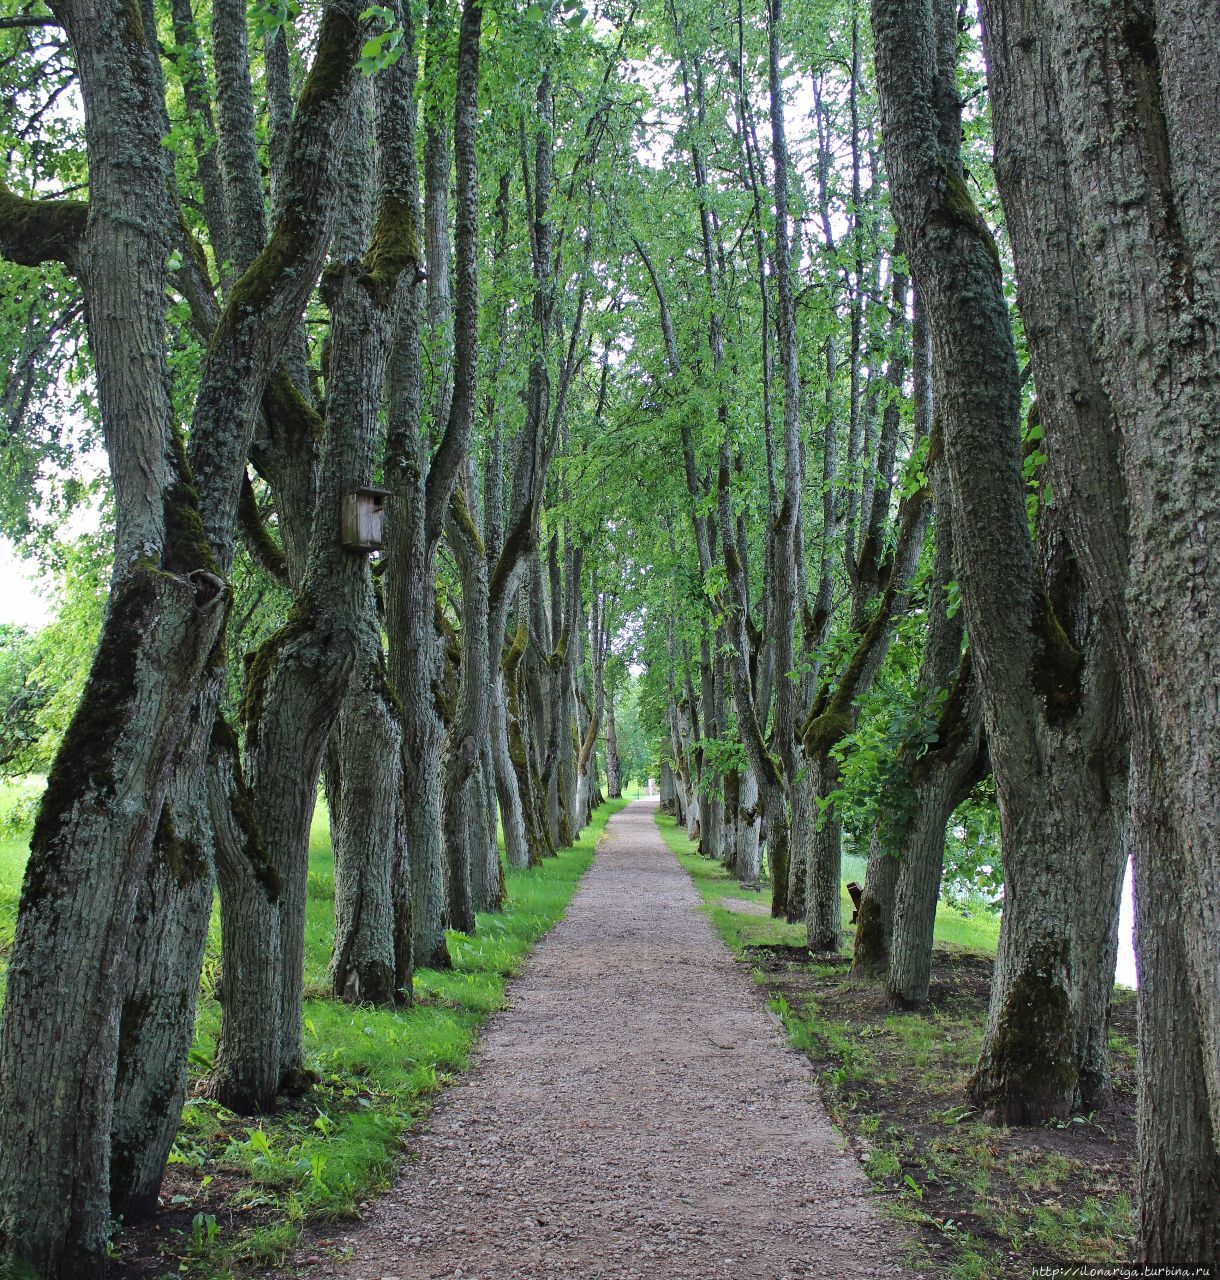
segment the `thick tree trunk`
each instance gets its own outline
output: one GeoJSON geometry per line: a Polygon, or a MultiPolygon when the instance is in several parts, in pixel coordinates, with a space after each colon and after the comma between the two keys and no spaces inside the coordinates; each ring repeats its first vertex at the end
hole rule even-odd
{"type": "Polygon", "coordinates": [[[899,860],[884,844],[879,832],[879,824],[875,823],[870,838],[870,847],[862,894],[856,915],[856,926],[850,980],[855,981],[869,979],[886,970],[889,964],[896,891],[899,875],[899,860]]]}
{"type": "Polygon", "coordinates": [[[138,10],[101,2],[58,6],[71,42],[85,102],[91,205],[79,256],[91,348],[115,491],[115,572],[105,620],[84,695],[54,763],[31,842],[18,916],[0,1035],[0,1152],[0,1249],[48,1276],[103,1274],[109,1222],[110,1144],[127,939],[147,870],[179,740],[223,619],[221,585],[205,540],[170,411],[163,338],[170,222],[159,71],[145,45],[138,10]]]}
{"type": "Polygon", "coordinates": [[[278,1052],[278,1009],[282,986],[279,900],[284,880],[269,859],[241,771],[237,737],[219,714],[214,725],[207,779],[221,909],[222,969],[218,995],[224,1015],[214,1068],[208,1083],[208,1096],[242,1115],[273,1111],[281,1076],[278,1052]],[[268,1022],[276,1036],[275,1044],[268,1047],[264,1033],[268,1022]]]}
{"type": "Polygon", "coordinates": [[[1220,28],[1213,11],[1169,0],[1151,4],[1121,3],[1112,16],[1061,1],[1050,8],[1051,49],[1071,192],[1092,236],[1082,278],[1094,317],[1100,364],[1119,430],[1121,463],[1129,497],[1131,581],[1102,580],[1094,584],[1103,594],[1126,587],[1129,643],[1138,683],[1130,698],[1152,706],[1151,729],[1172,782],[1168,794],[1181,838],[1176,855],[1183,860],[1185,947],[1191,998],[1200,1027],[1214,1136],[1220,1132],[1220,851],[1220,744],[1216,735],[1217,656],[1211,584],[1220,570],[1220,500],[1214,480],[1220,460],[1215,424],[1220,414],[1220,274],[1220,231],[1215,214],[1220,184],[1214,157],[1220,118],[1220,28]]]}
{"type": "MultiPolygon", "coordinates": [[[[0,1169],[0,1232],[6,1249],[48,1275],[88,1276],[104,1270],[109,1211],[108,1162],[123,983],[121,958],[169,781],[174,752],[222,621],[217,563],[227,565],[250,420],[286,332],[313,281],[329,222],[310,202],[326,192],[334,172],[330,154],[293,152],[294,238],[284,237],[237,308],[226,308],[209,351],[195,407],[191,441],[199,500],[171,422],[162,354],[168,232],[178,225],[160,140],[166,129],[158,69],[148,53],[138,8],[66,3],[57,11],[71,38],[85,102],[91,197],[87,235],[78,252],[90,326],[90,342],[116,495],[116,578],[89,687],[67,736],[36,829],[9,979],[0,1055],[6,1097],[21,1097],[21,1107],[3,1106],[3,1165],[0,1169]],[[72,1019],[37,990],[67,964],[90,979],[74,988],[72,1019]],[[45,884],[70,884],[73,894],[44,895],[45,884]],[[8,1031],[20,1012],[19,1049],[14,1052],[8,1031]],[[55,1020],[51,1043],[44,1040],[40,1017],[55,1020]],[[44,1111],[41,1097],[52,1084],[58,1100],[44,1111]],[[109,802],[116,787],[128,800],[109,802]]],[[[308,101],[303,128],[332,127],[343,114],[359,32],[349,18],[324,17],[317,55],[327,74],[308,101]]]]}
{"type": "Polygon", "coordinates": [[[1191,1003],[1181,998],[1189,980],[1182,903],[1181,865],[1164,857],[1179,838],[1166,796],[1157,793],[1166,776],[1141,724],[1136,731],[1132,757],[1132,833],[1136,899],[1135,938],[1139,977],[1139,1106],[1138,1110],[1139,1194],[1139,1256],[1143,1265],[1216,1267],[1220,1254],[1220,1156],[1210,1115],[1205,1058],[1199,1021],[1191,1003]]]}
{"type": "Polygon", "coordinates": [[[128,990],[120,1015],[117,1071],[111,1138],[110,1198],[112,1215],[127,1224],[155,1213],[169,1153],[181,1121],[196,994],[212,903],[213,881],[211,860],[188,838],[178,838],[168,819],[163,821],[132,929],[132,938],[140,940],[129,961],[128,990]]]}
{"type": "Polygon", "coordinates": [[[893,207],[933,333],[937,403],[953,490],[962,601],[982,692],[987,739],[996,779],[1005,852],[1006,906],[985,1044],[972,1088],[975,1099],[1004,1120],[1034,1122],[1069,1111],[1077,1094],[1078,928],[1073,919],[1076,870],[1112,853],[1112,813],[1097,792],[1105,786],[1086,764],[1111,727],[1113,711],[1082,689],[1082,676],[1103,684],[1105,655],[1091,652],[1085,669],[1040,580],[1028,535],[1019,450],[1019,380],[995,245],[959,171],[960,117],[956,86],[956,9],[938,3],[934,17],[912,0],[873,0],[873,19],[893,207]],[[1084,830],[1086,814],[1110,831],[1084,830]]]}
{"type": "Polygon", "coordinates": [[[342,784],[338,805],[331,809],[332,841],[335,853],[335,932],[328,977],[334,996],[352,1003],[385,1005],[411,1002],[411,937],[400,928],[409,917],[409,903],[400,902],[399,893],[408,880],[401,772],[402,735],[398,703],[388,686],[377,634],[368,629],[356,674],[344,700],[337,727],[342,784]]]}

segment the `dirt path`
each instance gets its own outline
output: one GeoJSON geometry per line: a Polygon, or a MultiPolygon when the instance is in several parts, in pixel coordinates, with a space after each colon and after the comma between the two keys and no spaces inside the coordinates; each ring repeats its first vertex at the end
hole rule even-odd
{"type": "Polygon", "coordinates": [[[841,1146],[814,1093],[810,1070],[761,1007],[747,976],[696,908],[698,894],[655,830],[655,802],[638,801],[611,820],[606,839],[563,920],[539,945],[524,973],[510,988],[510,1009],[488,1025],[476,1066],[436,1107],[429,1132],[411,1137],[412,1160],[394,1190],[339,1240],[353,1250],[347,1262],[298,1267],[300,1274],[362,1280],[462,1277],[466,1280],[746,1280],[826,1280],[906,1276],[892,1254],[893,1230],[883,1226],[856,1162],[841,1146]]]}

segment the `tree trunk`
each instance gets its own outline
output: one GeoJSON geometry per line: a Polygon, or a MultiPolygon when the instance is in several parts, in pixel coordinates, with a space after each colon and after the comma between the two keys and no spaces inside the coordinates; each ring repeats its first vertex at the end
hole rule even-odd
{"type": "Polygon", "coordinates": [[[555,851],[548,846],[544,809],[545,796],[537,781],[533,767],[533,752],[527,735],[531,727],[527,719],[526,700],[522,690],[523,664],[528,634],[524,620],[520,620],[516,635],[503,662],[503,675],[507,704],[507,747],[521,803],[521,814],[524,831],[526,866],[540,866],[544,854],[555,851]]]}
{"type": "Polygon", "coordinates": [[[807,943],[813,953],[837,953],[840,946],[842,923],[842,822],[834,802],[822,804],[839,785],[839,763],[828,753],[819,753],[808,762],[810,798],[815,806],[812,838],[807,847],[804,905],[807,943]]]}
{"type": "Polygon", "coordinates": [[[680,809],[676,789],[677,785],[674,772],[668,760],[663,758],[660,764],[660,774],[658,782],[659,800],[659,812],[670,815],[676,815],[680,809]]]}
{"type": "Polygon", "coordinates": [[[411,938],[399,929],[408,914],[397,896],[409,878],[401,779],[402,737],[398,702],[388,687],[378,634],[369,627],[363,639],[358,668],[343,703],[337,727],[342,783],[339,804],[331,810],[332,839],[335,855],[335,934],[328,975],[333,995],[350,1003],[386,1005],[411,1002],[411,938]]]}
{"type": "Polygon", "coordinates": [[[284,880],[269,859],[241,771],[237,737],[219,714],[215,719],[207,777],[221,909],[222,970],[218,992],[223,1014],[216,1059],[208,1084],[208,1096],[242,1115],[273,1111],[281,1077],[278,1050],[278,1009],[282,986],[279,900],[284,880]],[[270,1048],[266,1040],[267,1023],[277,1039],[270,1048]]]}
{"type": "MultiPolygon", "coordinates": [[[[497,665],[492,696],[491,748],[494,768],[495,793],[498,799],[506,858],[509,866],[520,869],[531,865],[531,843],[525,816],[526,803],[520,778],[515,766],[510,738],[508,700],[504,671],[497,665]]],[[[524,640],[524,634],[519,630],[518,637],[524,640]]],[[[524,750],[521,758],[524,765],[524,750]]]]}
{"type": "Polygon", "coordinates": [[[1112,709],[1083,691],[1082,678],[1101,682],[1107,659],[1093,652],[1083,664],[1039,578],[1029,539],[1020,461],[1019,383],[996,247],[964,184],[960,168],[960,113],[956,85],[956,8],[938,3],[935,20],[913,0],[873,0],[873,20],[893,208],[933,333],[936,398],[953,490],[962,601],[980,684],[1004,838],[1006,902],[987,1033],[971,1093],[1001,1120],[1031,1122],[1068,1114],[1078,1091],[1076,953],[1080,932],[1072,918],[1077,867],[1095,871],[1113,831],[1111,814],[1086,763],[1107,736],[1112,709]],[[1084,814],[1111,828],[1100,833],[1084,829],[1084,814]]]}
{"type": "MultiPolygon", "coordinates": [[[[611,799],[621,798],[622,793],[622,778],[621,761],[618,753],[616,720],[613,694],[607,692],[606,719],[606,786],[607,796],[611,799]]],[[[664,796],[661,803],[664,807],[664,796]]],[[[672,774],[670,780],[672,786],[672,774]]]]}
{"type": "Polygon", "coordinates": [[[169,404],[164,335],[170,220],[159,69],[145,44],[138,10],[101,1],[57,7],[72,46],[85,106],[91,204],[79,251],[91,351],[115,492],[115,570],[110,599],[86,689],[53,765],[31,842],[17,921],[0,1038],[0,1152],[0,1248],[45,1275],[102,1275],[108,1234],[110,1145],[127,938],[143,886],[179,740],[223,620],[223,592],[200,523],[169,404]]]}
{"type": "MultiPolygon", "coordinates": [[[[1214,546],[1204,513],[1215,513],[1213,492],[1200,499],[1190,479],[1215,473],[1196,445],[1216,417],[1215,361],[1195,358],[1216,310],[1215,276],[1190,274],[1192,263],[1215,258],[1215,179],[1216,23],[1174,4],[1124,5],[1103,17],[1077,5],[991,0],[982,7],[995,117],[997,183],[1005,203],[1021,285],[1019,296],[1043,411],[1054,490],[1065,511],[1092,603],[1120,656],[1134,736],[1130,827],[1135,861],[1137,947],[1140,971],[1140,1259],[1146,1266],[1216,1264],[1220,1254],[1216,1042],[1204,1027],[1215,1011],[1215,924],[1183,918],[1183,905],[1216,901],[1215,842],[1194,844],[1198,860],[1188,869],[1190,839],[1173,806],[1200,813],[1155,740],[1158,693],[1179,682],[1168,702],[1183,707],[1209,685],[1194,662],[1207,648],[1166,655],[1176,644],[1192,645],[1198,632],[1163,620],[1197,616],[1183,602],[1189,589],[1172,562],[1190,546],[1214,546]],[[1199,1000],[1199,976],[1210,964],[1212,996],[1199,1000]],[[1151,688],[1138,650],[1154,651],[1151,688]]],[[[1194,709],[1179,721],[1196,750],[1210,739],[1194,709]]],[[[1214,778],[1213,767],[1191,765],[1182,777],[1214,778]]],[[[1197,559],[1188,580],[1207,581],[1208,569],[1197,559]]]]}
{"type": "Polygon", "coordinates": [[[489,731],[490,713],[487,679],[489,660],[488,631],[488,583],[485,550],[460,486],[454,496],[448,535],[458,561],[462,589],[461,672],[457,706],[446,739],[442,760],[442,825],[447,863],[446,900],[449,927],[469,934],[475,930],[471,858],[479,852],[470,845],[470,808],[478,805],[476,774],[479,768],[481,746],[489,731]]]}
{"type": "Polygon", "coordinates": [[[885,972],[890,963],[896,890],[900,869],[899,859],[885,847],[879,831],[879,823],[874,823],[870,839],[870,848],[862,894],[856,914],[856,925],[850,981],[862,981],[885,972]]]}
{"type": "MultiPolygon", "coordinates": [[[[934,562],[928,590],[928,627],[919,675],[919,694],[925,714],[932,715],[940,705],[934,738],[914,761],[905,748],[892,809],[905,816],[897,822],[888,814],[885,823],[899,863],[893,915],[894,926],[888,986],[892,999],[910,1008],[927,1001],[937,903],[941,881],[946,821],[986,770],[986,754],[981,731],[981,702],[969,655],[962,655],[963,629],[960,612],[950,616],[947,593],[955,574],[952,493],[943,459],[929,463],[936,515],[934,562]]],[[[921,304],[917,301],[917,329],[926,337],[921,304]]],[[[925,367],[917,343],[916,368],[925,367]]]]}
{"type": "Polygon", "coordinates": [[[939,723],[935,739],[911,770],[911,815],[901,837],[887,988],[896,1003],[909,1008],[924,1004],[928,998],[936,912],[942,876],[946,823],[983,773],[986,756],[982,746],[979,696],[967,656],[939,723]]]}
{"type": "Polygon", "coordinates": [[[168,1155],[180,1123],[186,1085],[187,1056],[193,1036],[195,1003],[211,914],[214,884],[211,824],[208,812],[205,773],[209,728],[214,715],[214,698],[208,707],[197,703],[194,721],[180,752],[180,765],[165,804],[145,882],[128,939],[129,961],[119,1027],[119,1049],[111,1138],[110,1200],[112,1216],[130,1222],[154,1213],[168,1155]],[[199,762],[200,768],[182,768],[186,760],[199,762]]]}
{"type": "Polygon", "coordinates": [[[1132,832],[1136,897],[1135,939],[1140,985],[1138,1083],[1139,1259],[1146,1267],[1215,1267],[1220,1256],[1220,1156],[1210,1115],[1204,1047],[1196,1010],[1181,996],[1189,981],[1182,903],[1181,863],[1163,857],[1179,840],[1167,797],[1157,793],[1165,775],[1154,746],[1147,741],[1146,724],[1137,724],[1132,755],[1132,832]]]}

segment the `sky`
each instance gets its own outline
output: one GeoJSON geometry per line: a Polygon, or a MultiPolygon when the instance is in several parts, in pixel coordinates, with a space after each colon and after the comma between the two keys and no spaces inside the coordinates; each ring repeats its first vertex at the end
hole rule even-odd
{"type": "Polygon", "coordinates": [[[34,566],[17,555],[11,542],[0,537],[0,623],[15,624],[30,628],[38,628],[50,621],[51,613],[49,603],[37,588],[38,579],[34,566]]]}

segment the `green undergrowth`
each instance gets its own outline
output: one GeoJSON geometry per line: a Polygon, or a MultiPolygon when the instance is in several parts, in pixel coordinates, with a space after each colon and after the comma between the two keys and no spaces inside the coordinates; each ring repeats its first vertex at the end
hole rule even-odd
{"type": "MultiPolygon", "coordinates": [[[[1116,987],[1111,1048],[1114,1099],[1099,1111],[1040,1128],[1002,1128],[987,1123],[969,1104],[966,1087],[978,1057],[986,1020],[991,965],[998,935],[998,918],[986,912],[968,915],[943,902],[938,907],[931,1002],[919,1012],[899,1012],[890,1005],[880,984],[848,981],[852,928],[847,928],[841,957],[803,956],[804,927],[725,907],[724,901],[769,905],[769,893],[743,889],[718,865],[700,856],[671,817],[658,816],[661,833],[699,889],[703,907],[728,945],[748,964],[772,1011],[782,1019],[792,1042],[812,1063],[826,1108],[889,1209],[907,1225],[913,1262],[948,1280],[991,1280],[1032,1274],[1038,1265],[1063,1268],[1114,1265],[1128,1258],[1133,1240],[1135,1017],[1133,992],[1116,987]]],[[[858,867],[845,867],[845,878],[863,879],[858,867]]],[[[844,892],[844,922],[852,914],[844,892]]]]}
{"type": "MultiPolygon", "coordinates": [[[[240,1117],[198,1095],[213,1058],[221,1017],[214,989],[219,971],[219,919],[215,909],[201,987],[188,1097],[163,1188],[160,1213],[150,1224],[115,1234],[113,1271],[118,1275],[240,1277],[260,1268],[279,1267],[306,1225],[320,1229],[349,1218],[389,1183],[404,1154],[402,1135],[426,1115],[434,1095],[466,1067],[478,1030],[489,1014],[504,1006],[506,984],[539,938],[563,916],[610,817],[628,802],[628,797],[603,804],[575,846],[533,870],[508,872],[505,910],[479,916],[476,935],[448,934],[454,968],[416,972],[416,1005],[403,1011],[349,1006],[328,996],[325,977],[334,931],[333,865],[325,807],[320,803],[311,834],[306,933],[304,1035],[306,1064],[314,1083],[271,1117],[240,1117]]],[[[0,840],[0,943],[7,959],[29,835],[0,840]]]]}

